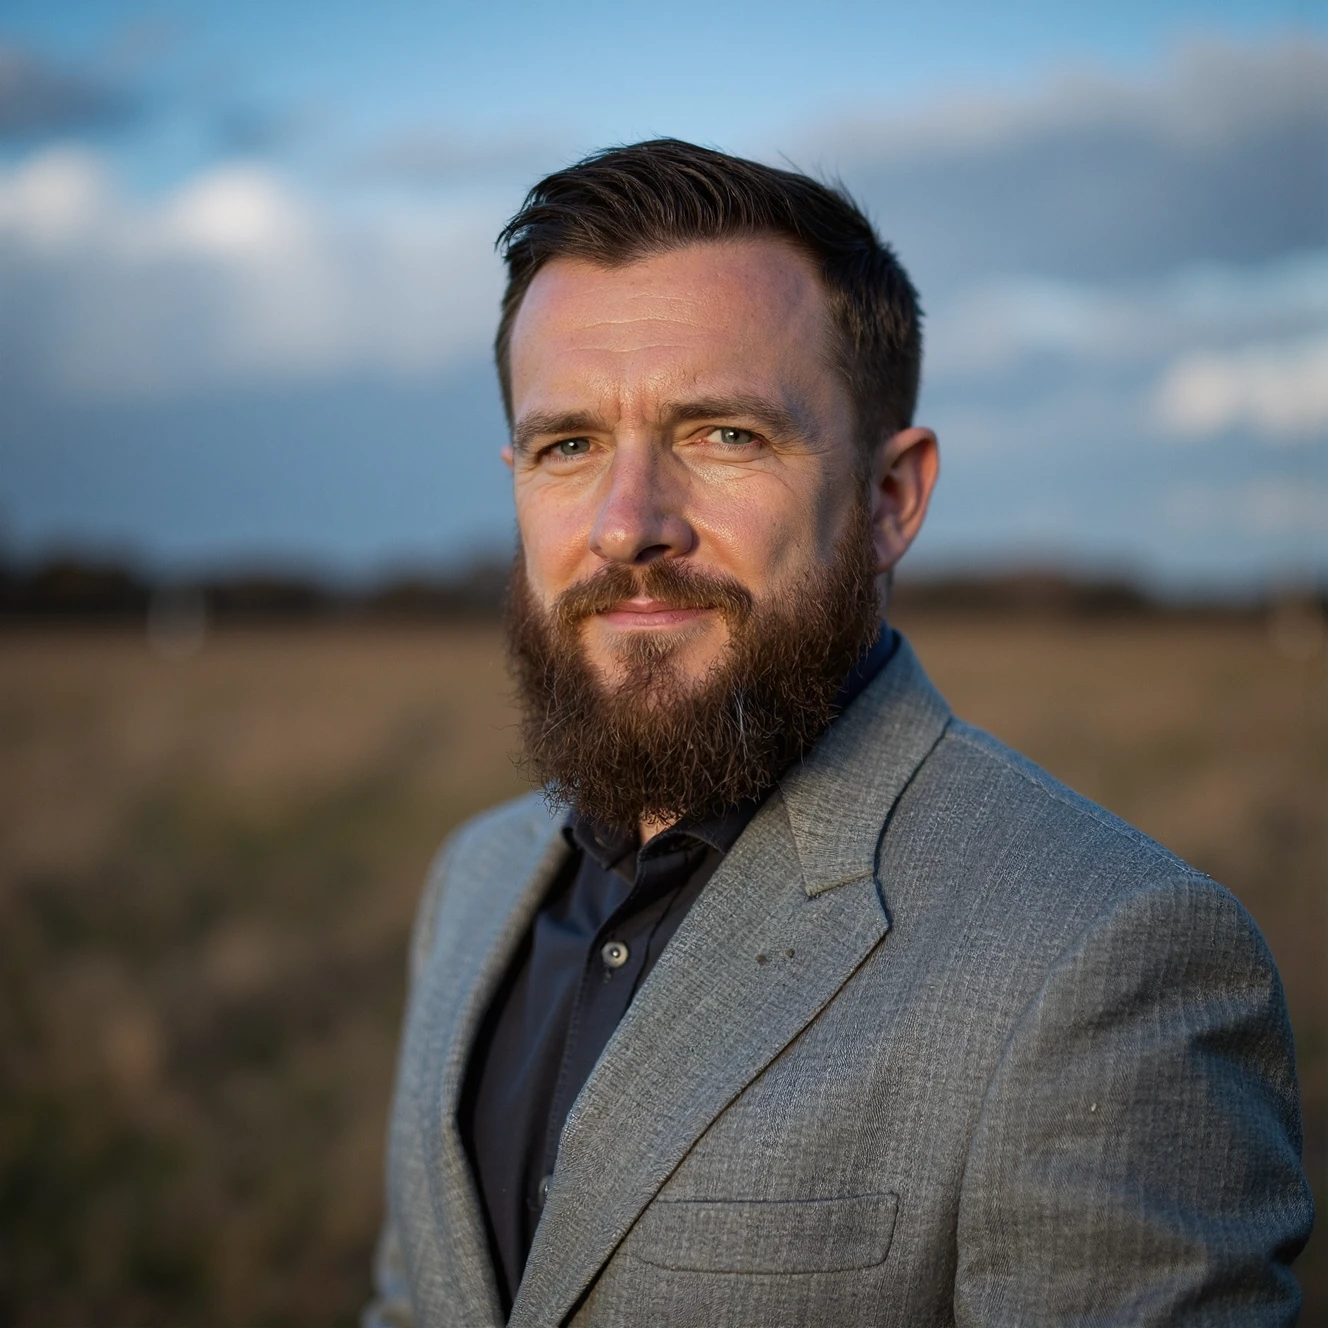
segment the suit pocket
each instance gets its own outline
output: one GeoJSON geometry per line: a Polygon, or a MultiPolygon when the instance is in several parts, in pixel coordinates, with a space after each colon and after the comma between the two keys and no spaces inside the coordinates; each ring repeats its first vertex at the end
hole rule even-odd
{"type": "Polygon", "coordinates": [[[784,1274],[841,1271],[872,1267],[883,1262],[890,1246],[898,1208],[898,1196],[892,1192],[832,1198],[780,1201],[745,1201],[655,1200],[642,1214],[624,1250],[643,1262],[665,1269],[691,1272],[784,1274]]]}

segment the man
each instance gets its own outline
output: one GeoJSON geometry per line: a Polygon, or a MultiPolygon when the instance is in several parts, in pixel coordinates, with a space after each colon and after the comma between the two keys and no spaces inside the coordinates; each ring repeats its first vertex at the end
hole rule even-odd
{"type": "Polygon", "coordinates": [[[1291,1324],[1299,1295],[1289,1267],[1310,1226],[1289,1026],[1276,972],[1253,922],[1221,887],[951,714],[882,614],[888,576],[919,531],[938,472],[936,437],[912,423],[921,359],[918,301],[904,272],[849,199],[808,179],[669,140],[602,153],[541,182],[503,234],[510,277],[497,341],[520,539],[508,624],[530,768],[543,789],[459,829],[433,866],[418,916],[388,1162],[388,1212],[369,1322],[430,1325],[1129,1324],[1291,1324]]]}

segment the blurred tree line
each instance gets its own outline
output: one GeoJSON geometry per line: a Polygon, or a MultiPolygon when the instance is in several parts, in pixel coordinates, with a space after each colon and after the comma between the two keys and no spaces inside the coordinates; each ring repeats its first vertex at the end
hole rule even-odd
{"type": "MultiPolygon", "coordinates": [[[[403,571],[358,584],[277,568],[187,578],[155,575],[128,562],[69,555],[25,565],[0,561],[0,621],[147,621],[154,615],[199,614],[211,622],[367,620],[493,620],[501,614],[511,560],[492,554],[453,567],[403,571]]],[[[1160,595],[1123,576],[1094,577],[1048,567],[979,572],[906,574],[892,589],[892,604],[901,612],[993,613],[1023,617],[1258,616],[1285,596],[1222,594],[1181,597],[1160,595]]],[[[1302,606],[1328,609],[1327,584],[1296,594],[1302,606]]]]}

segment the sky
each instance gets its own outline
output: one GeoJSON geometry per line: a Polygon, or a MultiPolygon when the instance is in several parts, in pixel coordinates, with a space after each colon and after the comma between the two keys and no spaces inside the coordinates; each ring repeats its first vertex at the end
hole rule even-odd
{"type": "Polygon", "coordinates": [[[275,562],[362,578],[405,566],[444,570],[511,544],[513,521],[507,473],[497,456],[506,434],[488,355],[502,275],[492,238],[538,176],[602,145],[667,133],[841,181],[864,205],[913,276],[926,308],[927,346],[919,418],[941,435],[943,476],[913,567],[1037,565],[1126,574],[1175,588],[1248,588],[1328,573],[1328,18],[1324,3],[866,4],[860,2],[505,5],[175,0],[168,8],[87,0],[55,6],[8,0],[0,16],[0,549],[23,560],[67,550],[126,556],[168,573],[275,562]]]}

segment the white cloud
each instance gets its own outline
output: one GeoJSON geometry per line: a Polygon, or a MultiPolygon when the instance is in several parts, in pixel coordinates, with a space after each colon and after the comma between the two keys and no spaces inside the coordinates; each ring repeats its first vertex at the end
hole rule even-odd
{"type": "Polygon", "coordinates": [[[501,287],[501,268],[491,249],[503,207],[482,200],[400,201],[355,216],[308,195],[270,168],[231,164],[206,171],[163,198],[144,200],[128,196],[92,154],[53,148],[0,175],[0,304],[25,308],[23,327],[0,328],[0,337],[13,338],[33,375],[56,390],[108,396],[161,395],[236,383],[274,382],[351,372],[422,376],[474,355],[491,334],[501,287]]]}
{"type": "Polygon", "coordinates": [[[1000,278],[976,283],[936,302],[929,318],[928,379],[940,383],[1006,374],[1030,357],[1099,368],[1138,367],[1155,374],[1158,364],[1173,362],[1202,348],[1224,356],[1254,342],[1294,344],[1328,329],[1328,249],[1240,267],[1210,264],[1185,267],[1163,278],[1125,283],[1089,283],[1030,276],[1000,278]]]}
{"type": "Polygon", "coordinates": [[[316,242],[311,221],[292,194],[269,172],[251,167],[235,166],[217,169],[191,182],[159,210],[147,235],[164,250],[174,245],[187,252],[236,256],[276,253],[289,255],[316,242]]]}
{"type": "Polygon", "coordinates": [[[26,161],[7,176],[0,176],[0,240],[16,240],[38,252],[55,251],[66,245],[88,239],[102,221],[108,192],[108,181],[98,159],[88,152],[75,149],[53,149],[26,161]]]}
{"type": "Polygon", "coordinates": [[[1155,391],[1155,410],[1161,427],[1181,436],[1198,437],[1217,434],[1234,427],[1247,427],[1272,442],[1295,441],[1328,431],[1328,335],[1293,342],[1255,344],[1228,351],[1198,351],[1183,356],[1169,367],[1155,391]]]}

